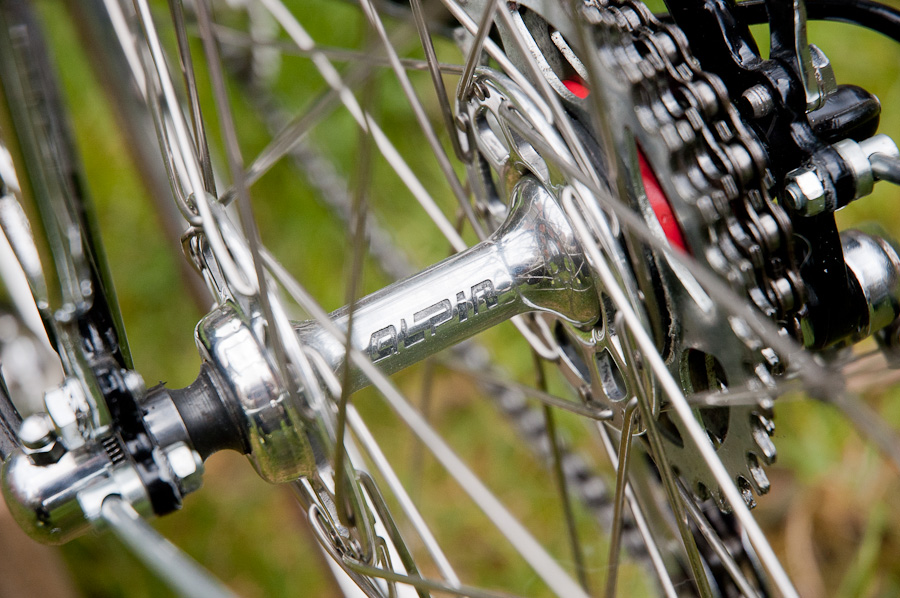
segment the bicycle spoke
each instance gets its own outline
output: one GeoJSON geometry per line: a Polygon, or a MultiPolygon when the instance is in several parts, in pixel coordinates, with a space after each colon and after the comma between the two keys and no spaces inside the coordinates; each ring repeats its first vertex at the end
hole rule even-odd
{"type": "Polygon", "coordinates": [[[585,406],[579,403],[553,395],[536,388],[509,380],[503,379],[486,372],[475,371],[464,365],[456,364],[452,361],[444,361],[445,365],[455,370],[468,375],[479,381],[519,391],[527,396],[540,402],[544,405],[560,409],[594,420],[603,421],[613,418],[611,410],[601,410],[585,406]]]}
{"type": "Polygon", "coordinates": [[[595,185],[599,185],[599,179],[583,145],[575,132],[571,122],[562,106],[559,97],[542,74],[542,65],[538,64],[523,32],[528,31],[518,11],[511,12],[504,0],[495,0],[499,6],[497,13],[510,33],[519,52],[523,56],[530,71],[532,80],[537,81],[542,97],[547,103],[554,117],[554,121],[579,167],[595,185]]]}
{"type": "Polygon", "coordinates": [[[857,396],[847,391],[830,392],[825,398],[813,395],[838,409],[854,425],[861,435],[876,446],[882,454],[889,458],[896,469],[900,471],[900,439],[896,430],[887,423],[870,407],[857,396]]]}
{"type": "Polygon", "coordinates": [[[752,586],[740,569],[739,565],[733,559],[728,549],[723,543],[682,484],[678,484],[684,504],[691,518],[716,554],[741,592],[741,596],[749,598],[759,597],[760,595],[752,586]]]}
{"type": "MultiPolygon", "coordinates": [[[[341,95],[346,88],[351,90],[360,85],[365,85],[374,74],[373,63],[366,60],[349,72],[344,78],[341,86],[331,86],[319,95],[304,112],[289,120],[285,118],[278,118],[279,124],[268,128],[274,129],[272,141],[264,148],[248,167],[245,175],[248,186],[253,184],[269,171],[275,164],[298,147],[309,132],[339,107],[341,95]]],[[[257,110],[262,118],[270,123],[274,122],[269,113],[270,105],[257,110]]],[[[221,201],[228,203],[234,198],[235,189],[228,189],[221,195],[221,201]]],[[[367,130],[366,125],[372,126],[371,120],[367,123],[361,123],[362,129],[367,130]]],[[[317,48],[308,52],[311,56],[319,54],[317,48]]],[[[252,89],[248,92],[258,96],[260,91],[252,89]]],[[[296,48],[296,44],[291,45],[296,48]]]]}
{"type": "Polygon", "coordinates": [[[187,555],[164,538],[142,519],[129,503],[117,496],[110,496],[105,499],[100,510],[100,516],[126,546],[161,578],[169,584],[179,595],[198,598],[236,598],[236,595],[212,576],[187,555]]]}
{"type": "MultiPolygon", "coordinates": [[[[397,79],[423,133],[453,194],[456,198],[460,207],[475,220],[468,196],[453,168],[446,153],[429,121],[422,104],[418,98],[393,46],[371,0],[360,0],[363,10],[385,49],[397,79]]],[[[451,135],[455,140],[454,130],[450,129],[451,135]]],[[[445,107],[449,110],[449,104],[445,107]]]]}
{"type": "MultiPolygon", "coordinates": [[[[357,63],[366,62],[371,66],[387,69],[391,68],[390,59],[351,49],[326,46],[317,43],[314,49],[307,50],[299,47],[294,43],[275,40],[262,40],[251,36],[245,33],[220,24],[213,24],[215,35],[219,42],[230,46],[247,48],[263,46],[278,50],[280,54],[304,57],[311,57],[317,54],[323,55],[333,62],[357,63]]],[[[404,69],[410,71],[430,71],[435,68],[441,73],[448,75],[461,75],[463,71],[462,65],[410,58],[400,58],[400,62],[404,69]]]]}
{"type": "MultiPolygon", "coordinates": [[[[450,105],[448,95],[443,81],[441,67],[438,61],[423,9],[420,0],[412,0],[411,7],[422,46],[425,52],[429,71],[440,107],[443,120],[455,154],[460,161],[468,162],[472,156],[467,156],[460,145],[458,131],[454,121],[454,115],[450,105]]],[[[463,209],[472,209],[467,200],[462,204],[463,209]]],[[[469,219],[475,223],[474,218],[469,219]]],[[[404,63],[398,59],[401,65],[404,63]]]]}
{"type": "Polygon", "coordinates": [[[199,158],[204,185],[211,194],[215,195],[215,184],[204,122],[199,100],[194,68],[185,25],[182,0],[169,0],[169,7],[176,35],[179,58],[182,72],[188,96],[188,101],[193,127],[193,131],[197,154],[199,158]]]}
{"type": "MultiPolygon", "coordinates": [[[[585,244],[585,249],[611,298],[622,315],[637,344],[675,410],[691,439],[717,481],[726,499],[744,528],[766,571],[780,595],[787,597],[797,596],[796,592],[772,549],[723,465],[715,455],[715,451],[705,433],[693,415],[691,408],[684,396],[679,385],[671,375],[655,349],[654,341],[645,331],[627,299],[617,285],[615,277],[595,246],[591,245],[591,236],[583,220],[579,217],[570,197],[564,199],[574,227],[585,244]]],[[[645,419],[653,419],[648,408],[644,407],[643,415],[645,419]]],[[[672,492],[675,505],[679,502],[676,493],[672,492]]]]}
{"type": "MultiPolygon", "coordinates": [[[[688,588],[706,598],[736,592],[746,596],[799,595],[747,505],[769,488],[763,466],[773,461],[771,408],[804,392],[838,410],[900,470],[900,435],[852,391],[860,384],[882,384],[868,355],[817,349],[822,291],[795,262],[816,266],[816,238],[800,225],[778,162],[769,163],[758,117],[751,121],[730,79],[707,63],[688,26],[660,25],[640,2],[526,2],[441,0],[432,14],[424,1],[362,0],[348,31],[315,30],[324,13],[301,23],[285,0],[213,5],[213,0],[167,0],[173,35],[157,33],[148,0],[104,1],[156,130],[176,204],[190,226],[183,245],[218,304],[196,333],[205,372],[225,408],[248,415],[256,406],[228,388],[242,372],[228,371],[203,334],[217,315],[245,329],[268,386],[256,394],[283,411],[263,423],[274,431],[261,442],[244,420],[232,430],[265,478],[293,485],[323,552],[348,593],[384,598],[443,595],[497,598],[508,594],[464,586],[413,501],[433,455],[445,482],[456,483],[553,594],[567,598],[585,597],[597,582],[611,598],[626,580],[626,557],[659,579],[658,592],[673,598],[688,588]],[[554,556],[456,453],[431,416],[431,398],[457,383],[462,372],[498,407],[554,479],[566,532],[554,556]],[[266,247],[251,204],[282,175],[279,164],[299,169],[347,230],[345,308],[328,314],[306,286],[293,279],[266,247]],[[420,209],[410,227],[440,232],[450,243],[452,258],[416,274],[379,222],[407,215],[370,213],[367,202],[398,194],[412,194],[420,209]],[[412,481],[405,488],[357,410],[350,395],[371,385],[416,442],[411,453],[412,481]],[[532,350],[537,381],[520,385],[463,338],[510,318],[532,350]],[[585,555],[593,556],[575,499],[610,533],[605,578],[592,579],[585,555]],[[414,405],[387,376],[425,358],[421,405],[414,405]],[[686,241],[677,242],[655,209],[646,168],[664,163],[657,180],[686,241]],[[248,102],[271,135],[262,152],[242,156],[257,137],[237,138],[248,102]],[[332,125],[358,134],[354,167],[334,167],[325,156],[348,154],[342,142],[321,134],[332,125]],[[366,255],[400,282],[361,299],[366,255]],[[516,218],[540,214],[524,243],[488,255],[494,262],[464,261],[527,231],[516,218]],[[483,284],[515,281],[497,309],[471,285],[492,267],[483,284]],[[523,282],[526,276],[564,286],[548,308],[523,282]],[[461,50],[462,64],[440,63],[434,35],[448,35],[461,50]],[[584,448],[606,452],[616,485],[595,474],[584,448]],[[542,359],[578,392],[574,397],[549,392],[542,359]],[[295,58],[324,81],[317,86],[277,71],[295,58]],[[701,154],[682,181],[678,147],[701,154]],[[568,442],[568,420],[554,409],[571,412],[587,428],[568,442]],[[162,41],[173,42],[182,73],[169,69],[162,41]],[[394,124],[400,112],[419,126],[414,139],[394,124]],[[227,160],[227,183],[214,180],[215,152],[227,160]],[[415,141],[435,158],[415,173],[417,159],[415,141]],[[375,91],[387,78],[393,96],[375,105],[375,91]],[[210,84],[212,103],[202,105],[198,81],[210,84]],[[489,241],[461,256],[469,237],[489,241]],[[451,98],[442,77],[459,77],[451,98]],[[400,525],[410,525],[413,544],[400,537],[400,525]],[[282,460],[294,469],[275,480],[282,460]],[[434,356],[454,343],[455,356],[434,356]]],[[[167,559],[176,564],[163,577],[177,588],[200,579],[200,592],[229,592],[136,522],[137,512],[116,496],[102,505],[101,516],[129,546],[144,542],[163,556],[140,556],[158,570],[167,559]]],[[[0,456],[20,444],[8,424],[0,429],[0,456]]],[[[803,28],[802,0],[796,0],[793,26],[803,28]]],[[[300,245],[303,260],[319,258],[300,245]]]]}
{"type": "MultiPolygon", "coordinates": [[[[542,105],[541,96],[526,77],[515,67],[506,54],[493,40],[480,33],[479,25],[467,14],[456,0],[440,0],[443,5],[452,15],[464,29],[468,31],[477,40],[481,36],[484,51],[496,61],[501,71],[514,80],[524,91],[528,95],[542,105]]],[[[491,15],[483,20],[491,21],[491,15]]]]}
{"type": "Polygon", "coordinates": [[[452,586],[456,587],[460,586],[460,581],[434,536],[400,481],[355,407],[351,403],[348,407],[348,421],[355,437],[361,442],[368,456],[372,461],[399,503],[405,514],[409,519],[441,573],[445,581],[452,586]]]}
{"type": "Polygon", "coordinates": [[[469,48],[466,58],[462,75],[457,87],[457,101],[460,103],[464,102],[470,95],[474,79],[475,71],[481,60],[483,50],[491,28],[490,26],[493,20],[494,13],[497,5],[493,2],[487,2],[484,8],[478,24],[474,39],[469,48]]]}
{"type": "MultiPolygon", "coordinates": [[[[359,154],[357,161],[357,179],[351,210],[350,244],[351,248],[351,261],[347,276],[345,303],[348,307],[344,354],[350,352],[356,306],[362,279],[363,253],[365,232],[364,228],[367,209],[367,194],[372,180],[371,157],[371,138],[360,130],[358,142],[359,154]]],[[[346,431],[346,419],[350,385],[349,381],[351,374],[350,368],[344,368],[338,405],[337,425],[335,477],[338,481],[335,490],[335,497],[343,523],[347,525],[349,521],[346,513],[343,508],[345,487],[343,483],[346,456],[344,446],[344,435],[346,431]]],[[[363,91],[363,96],[371,101],[373,90],[369,87],[363,91]]]]}
{"type": "MultiPolygon", "coordinates": [[[[579,169],[560,161],[559,168],[575,180],[583,185],[596,201],[584,201],[579,204],[582,209],[593,221],[600,222],[608,218],[599,210],[609,210],[621,225],[647,245],[665,256],[667,260],[690,274],[715,303],[719,307],[745,324],[788,363],[794,363],[805,387],[812,390],[813,396],[830,399],[839,393],[842,383],[840,376],[823,367],[818,361],[803,351],[795,341],[779,334],[775,325],[760,314],[706,266],[697,262],[694,258],[673,248],[667,241],[659,238],[652,232],[636,213],[610,196],[608,192],[596,187],[579,169]]],[[[514,120],[509,122],[510,127],[544,153],[554,151],[541,138],[533,136],[533,132],[518,126],[514,120]]],[[[589,250],[597,250],[590,246],[584,246],[589,250]]],[[[690,278],[681,281],[691,283],[690,278]]],[[[577,217],[569,212],[570,217],[577,217]]]]}
{"type": "MultiPolygon", "coordinates": [[[[584,557],[584,553],[577,530],[567,479],[565,475],[555,419],[552,409],[547,405],[542,405],[542,411],[550,448],[552,464],[552,469],[560,495],[560,501],[562,508],[577,578],[585,592],[590,593],[590,589],[584,557]]],[[[545,393],[547,388],[546,379],[544,375],[542,360],[536,353],[532,353],[536,371],[538,388],[545,393]]]]}
{"type": "Polygon", "coordinates": [[[614,503],[613,528],[611,533],[606,590],[606,598],[615,598],[621,545],[622,528],[624,521],[624,510],[626,481],[629,469],[632,438],[635,413],[638,407],[637,398],[631,398],[626,406],[624,418],[625,422],[623,426],[618,454],[616,488],[614,503]]]}
{"type": "MultiPolygon", "coordinates": [[[[195,148],[190,137],[182,114],[180,110],[180,105],[167,69],[163,51],[146,0],[135,0],[135,7],[140,24],[143,29],[151,62],[147,67],[154,75],[152,80],[160,86],[161,102],[165,116],[170,118],[174,136],[174,148],[178,150],[182,159],[179,164],[183,170],[189,192],[197,198],[206,191],[196,160],[195,148]]],[[[163,130],[161,135],[167,139],[168,131],[163,130]]],[[[153,97],[149,101],[155,103],[153,97]]]]}
{"type": "MultiPolygon", "coordinates": [[[[672,574],[667,570],[666,564],[663,560],[659,544],[651,531],[643,509],[629,482],[626,478],[624,488],[625,496],[629,503],[630,510],[640,534],[654,573],[664,594],[669,598],[675,598],[678,594],[675,589],[675,585],[672,574]]],[[[595,427],[601,439],[601,443],[611,463],[616,467],[619,460],[608,430],[604,425],[598,423],[595,427]]]]}
{"type": "MultiPolygon", "coordinates": [[[[422,441],[429,450],[502,534],[552,590],[561,597],[570,598],[585,597],[584,592],[492,493],[409,403],[384,374],[363,354],[353,348],[348,357],[348,362],[354,363],[378,390],[393,410],[422,441]]],[[[268,266],[286,289],[303,308],[322,324],[326,331],[341,343],[345,342],[345,335],[328,318],[325,312],[301,286],[268,254],[264,254],[268,266]]]]}
{"type": "MultiPolygon", "coordinates": [[[[422,382],[418,409],[426,421],[432,423],[433,396],[435,376],[435,359],[427,358],[423,365],[422,382]]],[[[425,457],[418,439],[413,434],[410,439],[411,443],[409,472],[412,483],[411,492],[417,499],[421,497],[422,484],[425,462],[425,457]]]]}
{"type": "Polygon", "coordinates": [[[477,588],[465,586],[458,587],[444,583],[416,576],[412,576],[383,569],[345,558],[338,554],[333,548],[328,539],[328,533],[323,524],[314,507],[308,515],[317,538],[323,547],[344,570],[351,574],[359,574],[370,578],[387,580],[404,584],[424,590],[430,590],[472,598],[519,598],[511,594],[489,591],[477,588]]]}
{"type": "MultiPolygon", "coordinates": [[[[196,5],[199,28],[205,51],[215,99],[225,145],[226,155],[230,174],[237,192],[238,208],[245,238],[247,239],[253,267],[252,275],[255,279],[255,288],[260,289],[258,296],[261,310],[267,322],[274,322],[274,313],[270,304],[265,274],[260,256],[260,240],[244,174],[243,160],[237,138],[234,121],[227,95],[221,61],[216,43],[212,35],[211,20],[205,0],[199,0],[196,5]]],[[[276,366],[286,381],[287,377],[287,361],[277,327],[272,327],[271,333],[275,340],[272,345],[276,366]]]]}
{"type": "MultiPolygon", "coordinates": [[[[297,138],[287,154],[293,165],[301,172],[306,174],[306,178],[345,226],[349,228],[352,217],[352,199],[347,183],[336,171],[329,161],[301,138],[297,138]]],[[[385,229],[375,218],[374,214],[368,211],[364,227],[367,237],[369,254],[374,257],[382,271],[395,281],[411,275],[415,272],[409,264],[403,251],[394,245],[385,229]]],[[[266,123],[268,129],[273,136],[289,127],[284,124],[289,120],[280,108],[263,98],[248,85],[246,91],[257,113],[266,123]]],[[[248,168],[248,180],[253,167],[248,168]]],[[[330,95],[334,90],[330,90],[323,95],[330,95]]]]}
{"type": "Polygon", "coordinates": [[[234,261],[223,237],[221,214],[210,205],[208,191],[204,185],[198,158],[166,65],[164,54],[146,0],[135,0],[137,15],[147,43],[147,57],[145,61],[148,74],[152,73],[151,81],[160,86],[161,98],[148,98],[149,103],[162,105],[156,110],[167,120],[157,122],[161,138],[170,141],[168,124],[174,136],[174,143],[168,150],[185,179],[189,199],[193,197],[193,205],[183,199],[186,211],[185,216],[189,221],[194,221],[191,207],[197,211],[207,239],[231,289],[244,296],[253,296],[257,289],[253,281],[247,279],[240,266],[234,261]]]}
{"type": "MultiPolygon", "coordinates": [[[[371,134],[376,145],[397,174],[444,236],[449,240],[458,252],[467,246],[450,222],[436,204],[431,196],[381,129],[364,113],[353,95],[343,82],[339,74],[330,61],[322,54],[313,53],[312,61],[330,87],[337,90],[341,101],[359,125],[371,134]]],[[[279,0],[262,0],[262,3],[280,23],[287,33],[301,49],[312,51],[315,47],[313,40],[301,25],[279,0]]]]}

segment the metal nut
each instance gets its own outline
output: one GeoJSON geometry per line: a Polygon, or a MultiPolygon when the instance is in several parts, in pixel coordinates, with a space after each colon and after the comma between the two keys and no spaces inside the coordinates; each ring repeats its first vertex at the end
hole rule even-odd
{"type": "Polygon", "coordinates": [[[183,442],[179,442],[166,448],[164,452],[172,473],[177,477],[183,493],[186,494],[200,488],[202,479],[203,465],[200,455],[183,442]]]}
{"type": "Polygon", "coordinates": [[[23,422],[19,431],[19,437],[22,442],[24,451],[35,465],[45,465],[57,462],[65,452],[65,448],[58,439],[51,420],[46,414],[40,413],[27,417],[23,422]]]}
{"type": "Polygon", "coordinates": [[[815,171],[808,168],[800,168],[788,173],[786,178],[787,182],[785,189],[788,205],[793,209],[806,216],[818,214],[825,210],[826,193],[823,185],[815,171]]]}

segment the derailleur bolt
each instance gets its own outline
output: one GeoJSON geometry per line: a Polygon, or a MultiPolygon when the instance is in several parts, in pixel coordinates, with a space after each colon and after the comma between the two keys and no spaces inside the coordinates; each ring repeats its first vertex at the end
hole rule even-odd
{"type": "Polygon", "coordinates": [[[59,440],[50,418],[45,413],[40,413],[29,416],[23,421],[18,434],[23,446],[24,451],[35,465],[45,465],[57,462],[65,452],[65,448],[59,440]]]}
{"type": "Polygon", "coordinates": [[[788,173],[786,177],[787,183],[785,187],[785,200],[790,208],[805,216],[810,216],[818,214],[824,211],[826,206],[826,191],[815,170],[805,167],[801,167],[788,173]]]}
{"type": "Polygon", "coordinates": [[[761,84],[756,84],[749,88],[742,94],[743,106],[749,111],[749,115],[754,119],[761,119],[770,113],[774,107],[774,101],[767,87],[761,84]]]}
{"type": "Polygon", "coordinates": [[[200,455],[189,447],[183,442],[178,442],[166,448],[164,452],[170,468],[177,478],[184,494],[192,492],[200,488],[202,484],[202,475],[204,471],[203,463],[200,455]]]}

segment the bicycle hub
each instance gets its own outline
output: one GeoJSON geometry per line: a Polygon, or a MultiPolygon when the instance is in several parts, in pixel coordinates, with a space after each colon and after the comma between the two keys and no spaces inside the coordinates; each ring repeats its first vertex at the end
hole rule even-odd
{"type": "MultiPolygon", "coordinates": [[[[503,225],[490,238],[415,275],[359,300],[354,306],[351,346],[365,354],[386,373],[391,374],[514,316],[535,311],[549,312],[587,329],[596,321],[600,312],[599,296],[588,264],[563,211],[552,194],[534,179],[525,176],[515,188],[512,208],[503,225]]],[[[208,316],[198,325],[197,338],[203,354],[220,381],[219,386],[228,389],[233,411],[238,412],[252,459],[261,476],[271,481],[283,481],[315,471],[315,450],[303,430],[327,425],[313,416],[318,410],[305,383],[307,405],[294,406],[284,391],[284,383],[251,332],[250,326],[226,305],[208,316]]],[[[336,377],[347,365],[343,342],[330,334],[319,322],[311,321],[295,325],[302,345],[318,353],[336,377]]],[[[353,392],[369,384],[352,361],[347,392],[353,392]]],[[[347,306],[330,314],[331,321],[346,332],[349,315],[347,306]]],[[[207,430],[192,432],[207,437],[207,430]]]]}

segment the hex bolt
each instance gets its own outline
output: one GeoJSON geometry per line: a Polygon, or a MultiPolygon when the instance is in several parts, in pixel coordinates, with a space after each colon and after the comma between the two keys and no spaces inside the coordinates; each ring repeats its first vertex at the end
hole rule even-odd
{"type": "Polygon", "coordinates": [[[55,439],[55,434],[51,423],[45,414],[36,414],[26,418],[21,425],[19,432],[19,437],[23,444],[26,448],[38,450],[46,446],[55,439]]]}
{"type": "Polygon", "coordinates": [[[22,442],[24,450],[34,464],[38,465],[45,465],[57,462],[66,450],[58,439],[51,420],[45,413],[39,413],[27,417],[23,422],[19,430],[19,438],[22,442]]]}
{"type": "Polygon", "coordinates": [[[774,101],[767,87],[761,84],[756,84],[746,90],[742,95],[745,106],[749,108],[750,114],[754,119],[759,119],[764,117],[769,114],[774,107],[774,101]]]}
{"type": "Polygon", "coordinates": [[[198,489],[202,482],[203,464],[200,455],[183,442],[178,442],[164,449],[165,456],[172,472],[177,477],[184,495],[198,489]]]}
{"type": "Polygon", "coordinates": [[[826,191],[815,170],[808,168],[802,167],[788,173],[786,177],[785,194],[785,199],[789,207],[805,216],[817,215],[825,210],[826,191]]]}

